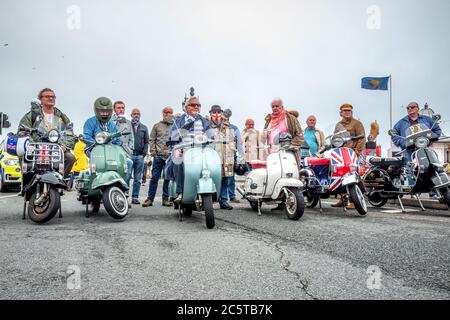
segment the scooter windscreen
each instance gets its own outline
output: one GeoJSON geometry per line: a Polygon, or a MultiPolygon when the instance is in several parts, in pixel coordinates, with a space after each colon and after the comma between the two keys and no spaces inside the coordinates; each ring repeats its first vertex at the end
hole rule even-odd
{"type": "Polygon", "coordinates": [[[328,138],[330,143],[333,148],[340,148],[344,146],[348,141],[350,137],[350,134],[346,129],[341,123],[338,123],[335,128],[334,131],[333,135],[329,136],[328,138]]]}
{"type": "Polygon", "coordinates": [[[406,148],[411,148],[413,147],[418,148],[424,148],[430,145],[430,143],[439,137],[426,125],[421,123],[410,126],[405,132],[406,140],[405,142],[406,148]]]}

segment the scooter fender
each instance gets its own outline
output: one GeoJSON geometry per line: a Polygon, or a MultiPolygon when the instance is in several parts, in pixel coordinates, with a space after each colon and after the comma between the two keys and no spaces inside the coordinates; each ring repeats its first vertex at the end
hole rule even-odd
{"type": "Polygon", "coordinates": [[[342,178],[342,186],[344,187],[353,184],[358,184],[360,181],[360,177],[355,173],[350,173],[346,175],[342,178]]]}
{"type": "Polygon", "coordinates": [[[215,193],[217,192],[215,184],[213,180],[209,177],[203,177],[199,179],[197,187],[197,193],[200,194],[204,194],[215,193]]]}
{"type": "Polygon", "coordinates": [[[303,184],[300,180],[289,178],[282,178],[277,181],[275,185],[274,190],[271,196],[272,199],[274,200],[278,199],[280,195],[283,191],[281,190],[286,187],[290,187],[302,189],[304,185],[303,184]]]}
{"type": "Polygon", "coordinates": [[[38,183],[46,183],[59,188],[66,189],[67,189],[67,186],[64,181],[62,175],[56,172],[48,172],[41,175],[35,175],[32,180],[30,184],[26,186],[26,190],[30,190],[31,189],[38,183]]]}
{"type": "Polygon", "coordinates": [[[108,186],[113,185],[118,183],[123,189],[124,190],[128,190],[129,188],[125,181],[123,179],[119,174],[118,172],[114,171],[105,171],[107,172],[99,173],[97,174],[92,183],[91,188],[92,190],[96,190],[108,186]]]}

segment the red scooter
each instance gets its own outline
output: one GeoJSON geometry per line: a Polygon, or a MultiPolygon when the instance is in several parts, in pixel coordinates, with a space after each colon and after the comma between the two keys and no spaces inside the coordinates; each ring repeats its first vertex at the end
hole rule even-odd
{"type": "Polygon", "coordinates": [[[356,209],[360,215],[366,215],[367,211],[367,207],[364,196],[364,186],[360,177],[360,172],[362,168],[359,164],[358,157],[353,149],[343,147],[350,141],[354,141],[364,138],[363,136],[351,137],[347,131],[342,127],[334,134],[328,137],[326,145],[318,152],[324,157],[308,157],[304,159],[304,168],[300,170],[300,179],[305,185],[306,206],[313,209],[319,202],[320,210],[322,211],[321,199],[329,198],[332,195],[340,195],[344,206],[345,211],[348,198],[354,203],[356,209]]]}

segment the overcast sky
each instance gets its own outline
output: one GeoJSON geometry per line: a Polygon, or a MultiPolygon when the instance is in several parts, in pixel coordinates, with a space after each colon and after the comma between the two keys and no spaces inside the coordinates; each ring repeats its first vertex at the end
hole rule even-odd
{"type": "MultiPolygon", "coordinates": [[[[193,85],[202,102],[202,114],[207,114],[211,105],[218,104],[233,111],[232,121],[242,129],[246,118],[254,117],[257,127],[262,127],[265,115],[269,112],[272,98],[281,96],[287,109],[299,110],[302,128],[308,115],[317,115],[319,128],[329,131],[339,119],[339,105],[350,102],[355,108],[354,115],[362,121],[368,132],[371,121],[377,120],[381,128],[380,141],[385,151],[388,147],[389,96],[387,91],[369,91],[360,88],[362,77],[392,75],[394,122],[406,114],[405,106],[414,99],[422,105],[426,102],[446,119],[450,119],[450,1],[446,0],[315,0],[141,0],[41,1],[0,0],[0,111],[7,112],[15,130],[22,115],[28,111],[39,90],[45,87],[53,88],[57,96],[57,104],[74,122],[77,133],[81,133],[84,121],[93,114],[93,102],[99,95],[126,101],[128,116],[132,107],[141,107],[142,122],[150,127],[161,119],[161,109],[168,105],[181,112],[181,100],[193,85]]],[[[443,127],[450,136],[450,126],[447,122],[443,127]]]]}

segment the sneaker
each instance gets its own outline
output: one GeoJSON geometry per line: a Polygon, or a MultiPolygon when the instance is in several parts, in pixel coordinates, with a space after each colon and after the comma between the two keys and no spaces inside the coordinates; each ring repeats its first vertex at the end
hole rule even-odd
{"type": "Polygon", "coordinates": [[[133,198],[132,200],[132,204],[136,204],[137,205],[141,204],[139,200],[137,198],[133,198]]]}
{"type": "Polygon", "coordinates": [[[146,207],[153,206],[153,201],[149,199],[146,199],[144,203],[143,202],[142,207],[146,207]]]}
{"type": "Polygon", "coordinates": [[[237,199],[230,199],[231,204],[232,203],[236,203],[237,204],[242,203],[237,199]]]}
{"type": "Polygon", "coordinates": [[[331,207],[343,207],[343,203],[342,200],[340,200],[336,203],[331,205],[331,207]]]}
{"type": "Polygon", "coordinates": [[[232,210],[234,208],[231,206],[226,202],[221,204],[220,205],[220,209],[228,210],[232,210]]]}
{"type": "Polygon", "coordinates": [[[171,207],[173,206],[173,202],[168,200],[163,200],[162,205],[162,206],[171,207]]]}
{"type": "Polygon", "coordinates": [[[349,203],[346,207],[346,209],[354,210],[355,208],[355,207],[354,203],[349,203]]]}

